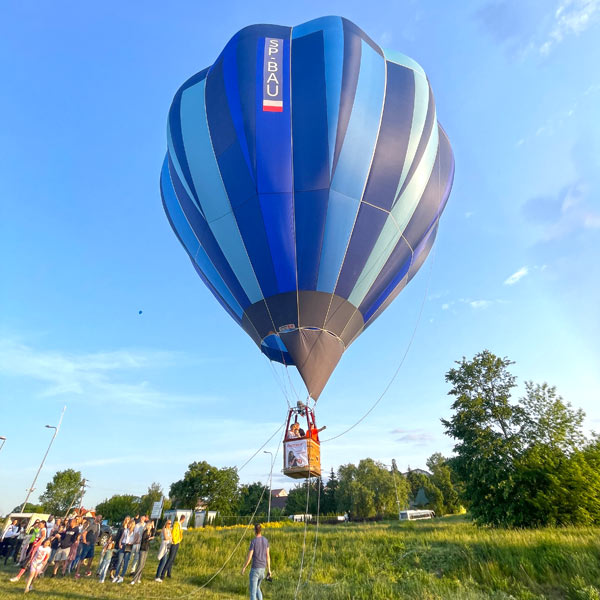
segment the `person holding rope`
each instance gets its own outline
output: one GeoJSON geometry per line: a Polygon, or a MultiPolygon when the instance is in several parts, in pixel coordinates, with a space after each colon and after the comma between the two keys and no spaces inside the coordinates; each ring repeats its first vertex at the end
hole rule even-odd
{"type": "Polygon", "coordinates": [[[272,575],[271,570],[269,544],[267,538],[262,536],[262,527],[260,523],[256,523],[254,528],[255,530],[255,538],[251,541],[245,563],[241,571],[242,576],[252,559],[252,564],[249,575],[250,600],[262,600],[263,596],[261,591],[260,586],[265,576],[265,568],[269,579],[272,575]]]}

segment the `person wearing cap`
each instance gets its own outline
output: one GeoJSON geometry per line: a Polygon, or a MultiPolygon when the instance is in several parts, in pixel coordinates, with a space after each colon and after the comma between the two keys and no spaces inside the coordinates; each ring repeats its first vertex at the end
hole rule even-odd
{"type": "Polygon", "coordinates": [[[261,591],[260,586],[265,576],[265,569],[269,578],[272,576],[270,560],[270,552],[268,539],[262,536],[262,527],[260,523],[256,523],[254,528],[255,530],[255,538],[251,541],[245,563],[241,571],[242,576],[252,560],[249,576],[250,600],[262,600],[263,596],[261,591]]]}

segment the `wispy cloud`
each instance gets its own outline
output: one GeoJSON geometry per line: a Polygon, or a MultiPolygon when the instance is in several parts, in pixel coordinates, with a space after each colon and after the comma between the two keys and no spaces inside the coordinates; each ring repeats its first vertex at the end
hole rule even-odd
{"type": "Polygon", "coordinates": [[[156,351],[120,350],[105,352],[78,354],[51,350],[39,350],[13,339],[0,339],[0,374],[7,376],[34,380],[43,384],[40,397],[75,397],[94,402],[131,404],[152,407],[158,407],[175,402],[186,402],[193,399],[174,396],[155,389],[151,383],[143,378],[144,372],[171,364],[182,357],[174,353],[156,351]]]}
{"type": "Polygon", "coordinates": [[[512,56],[522,59],[529,55],[545,58],[560,44],[567,38],[581,34],[597,21],[600,13],[600,0],[530,0],[526,2],[514,2],[510,0],[489,0],[475,14],[475,18],[494,39],[505,47],[512,56]]]}
{"type": "Polygon", "coordinates": [[[460,305],[464,305],[474,310],[483,310],[489,308],[494,305],[507,304],[508,300],[498,299],[483,299],[461,298],[460,299],[443,303],[440,308],[444,311],[452,310],[454,315],[457,309],[460,305]]]}
{"type": "Polygon", "coordinates": [[[477,309],[484,309],[489,307],[492,303],[492,301],[486,300],[475,300],[471,301],[468,301],[468,303],[472,308],[477,309]]]}
{"type": "Polygon", "coordinates": [[[597,17],[600,12],[600,0],[563,0],[555,11],[553,25],[548,35],[548,39],[541,44],[539,51],[542,56],[548,55],[553,48],[560,43],[567,37],[573,35],[579,35],[589,27],[597,17]]]}
{"type": "Polygon", "coordinates": [[[591,186],[583,181],[579,181],[566,186],[555,196],[541,196],[532,198],[523,205],[523,213],[529,221],[539,226],[539,235],[540,241],[550,241],[563,239],[582,230],[595,230],[600,229],[600,212],[593,205],[591,201],[591,186]]]}
{"type": "Polygon", "coordinates": [[[423,429],[403,429],[399,428],[391,431],[391,435],[397,436],[396,441],[400,443],[422,446],[427,444],[436,440],[436,436],[429,432],[423,429]]]}
{"type": "Polygon", "coordinates": [[[511,286],[515,284],[528,274],[529,270],[527,266],[525,266],[520,269],[511,275],[504,281],[504,285],[508,285],[511,286]]]}

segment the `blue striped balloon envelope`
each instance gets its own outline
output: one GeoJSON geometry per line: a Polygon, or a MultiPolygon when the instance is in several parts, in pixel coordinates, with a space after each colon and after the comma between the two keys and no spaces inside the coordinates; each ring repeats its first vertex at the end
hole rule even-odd
{"type": "Polygon", "coordinates": [[[383,50],[354,23],[339,17],[323,17],[298,26],[254,25],[241,30],[229,41],[215,62],[186,81],[175,95],[168,117],[168,148],[161,175],[161,191],[166,215],[198,274],[223,307],[269,359],[297,367],[312,398],[317,400],[344,351],[385,309],[415,275],[430,252],[453,179],[454,161],[448,138],[438,122],[432,90],[421,66],[403,54],[383,50]]]}

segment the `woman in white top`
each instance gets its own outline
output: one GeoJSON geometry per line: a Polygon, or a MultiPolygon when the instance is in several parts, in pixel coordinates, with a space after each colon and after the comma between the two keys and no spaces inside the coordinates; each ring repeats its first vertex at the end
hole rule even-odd
{"type": "Polygon", "coordinates": [[[41,573],[42,573],[46,565],[51,552],[50,541],[46,539],[42,544],[35,552],[31,561],[30,574],[26,584],[25,593],[27,593],[32,590],[32,581],[41,573]]]}
{"type": "Polygon", "coordinates": [[[130,520],[127,526],[124,530],[118,545],[119,545],[119,552],[117,566],[113,580],[113,583],[123,583],[123,577],[126,573],[133,545],[135,521],[130,520]],[[121,576],[118,575],[122,566],[121,576]]]}
{"type": "Polygon", "coordinates": [[[161,532],[161,543],[157,557],[159,561],[155,581],[162,582],[161,575],[167,562],[170,547],[172,540],[171,520],[167,520],[161,532]]]}

